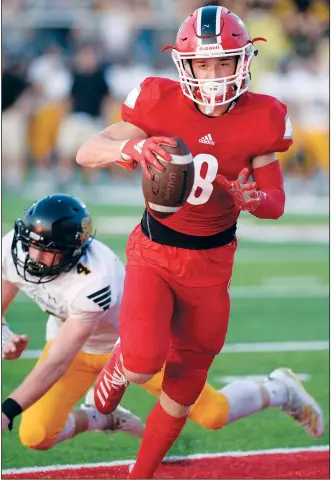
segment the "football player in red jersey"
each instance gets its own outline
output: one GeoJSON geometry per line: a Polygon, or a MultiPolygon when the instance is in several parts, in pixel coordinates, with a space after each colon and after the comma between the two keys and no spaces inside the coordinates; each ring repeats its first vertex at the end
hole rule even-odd
{"type": "MultiPolygon", "coordinates": [[[[290,123],[285,105],[273,97],[248,92],[251,62],[256,52],[253,41],[241,19],[224,7],[206,6],[195,11],[180,27],[172,54],[179,73],[179,82],[161,78],[148,78],[137,88],[130,92],[122,108],[122,121],[107,128],[82,146],[77,155],[79,165],[95,168],[105,168],[116,162],[128,169],[140,164],[145,175],[150,176],[149,164],[163,170],[154,153],[170,161],[161,144],[174,145],[173,136],[181,137],[191,150],[195,164],[195,182],[192,192],[184,206],[176,213],[164,219],[156,219],[147,206],[141,223],[131,233],[127,247],[127,270],[120,316],[120,339],[96,384],[95,401],[101,412],[109,412],[117,406],[129,382],[145,383],[166,363],[162,389],[159,400],[147,419],[145,433],[130,478],[152,478],[156,468],[183,428],[190,408],[203,388],[210,365],[223,346],[227,330],[230,310],[229,287],[236,248],[236,225],[239,214],[244,209],[259,218],[276,219],[283,215],[285,203],[282,172],[275,152],[286,151],[292,143],[290,123]]],[[[303,397],[296,404],[296,415],[302,419],[307,406],[303,397]]],[[[304,422],[315,422],[319,412],[315,410],[304,422]]],[[[245,408],[234,401],[235,409],[245,408]]]]}

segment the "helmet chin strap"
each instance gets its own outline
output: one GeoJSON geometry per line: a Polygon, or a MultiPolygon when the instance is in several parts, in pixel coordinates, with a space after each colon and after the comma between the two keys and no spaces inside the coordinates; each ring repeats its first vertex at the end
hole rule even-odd
{"type": "Polygon", "coordinates": [[[206,115],[211,115],[213,113],[214,109],[215,108],[211,106],[207,106],[206,105],[205,110],[206,115]]]}
{"type": "Polygon", "coordinates": [[[206,115],[209,115],[213,113],[215,109],[216,105],[216,99],[218,92],[213,83],[207,94],[203,86],[201,84],[200,87],[200,91],[202,94],[202,98],[204,102],[206,115]]]}
{"type": "Polygon", "coordinates": [[[211,98],[210,97],[210,102],[209,104],[205,104],[205,111],[206,115],[209,115],[213,113],[215,108],[215,92],[213,92],[211,98]]]}

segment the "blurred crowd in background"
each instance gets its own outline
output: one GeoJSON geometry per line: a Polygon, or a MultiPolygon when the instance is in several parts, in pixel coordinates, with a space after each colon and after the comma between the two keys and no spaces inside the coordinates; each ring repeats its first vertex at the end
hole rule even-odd
{"type": "MultiPolygon", "coordinates": [[[[315,193],[324,195],[328,192],[329,147],[329,0],[224,0],[220,2],[189,0],[2,0],[2,150],[3,186],[12,190],[20,189],[29,182],[49,184],[65,190],[74,182],[85,184],[105,183],[128,175],[118,167],[102,172],[85,171],[75,166],[75,155],[80,145],[98,130],[120,119],[120,107],[128,92],[148,76],[163,76],[177,80],[177,72],[168,53],[161,53],[162,46],[174,44],[177,29],[188,14],[203,5],[220,4],[227,7],[243,19],[253,37],[266,37],[268,43],[258,43],[259,53],[252,66],[252,91],[274,95],[287,104],[293,127],[295,143],[288,153],[278,155],[287,177],[299,183],[312,181],[315,193]]],[[[133,180],[138,175],[130,173],[133,180]]]]}

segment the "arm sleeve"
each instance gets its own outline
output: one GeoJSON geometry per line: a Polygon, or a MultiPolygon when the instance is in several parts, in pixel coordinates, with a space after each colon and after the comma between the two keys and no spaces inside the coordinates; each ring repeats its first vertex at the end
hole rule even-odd
{"type": "Polygon", "coordinates": [[[259,207],[254,211],[250,213],[260,219],[277,219],[284,213],[285,205],[285,195],[283,183],[283,174],[278,160],[260,168],[253,169],[253,178],[257,185],[257,188],[260,193],[260,199],[261,199],[259,207]]]}

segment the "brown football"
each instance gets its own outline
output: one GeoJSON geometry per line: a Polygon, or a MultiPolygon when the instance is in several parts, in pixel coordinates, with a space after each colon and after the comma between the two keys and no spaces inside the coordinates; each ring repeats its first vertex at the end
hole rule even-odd
{"type": "Polygon", "coordinates": [[[150,180],[143,174],[142,184],[143,192],[146,202],[154,215],[160,218],[164,218],[176,212],[183,206],[190,194],[194,183],[194,164],[192,154],[182,139],[176,137],[172,137],[177,143],[177,147],[161,144],[162,148],[168,152],[172,158],[171,162],[164,160],[157,155],[156,156],[159,161],[165,168],[163,172],[157,171],[153,166],[149,165],[149,169],[154,177],[150,180]]]}

